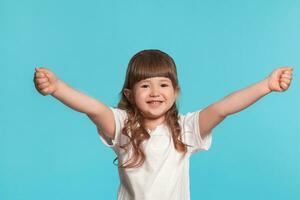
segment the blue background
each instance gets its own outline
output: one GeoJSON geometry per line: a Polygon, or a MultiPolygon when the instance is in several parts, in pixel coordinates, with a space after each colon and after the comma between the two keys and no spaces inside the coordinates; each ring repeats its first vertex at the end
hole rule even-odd
{"type": "Polygon", "coordinates": [[[286,199],[293,200],[300,199],[300,104],[299,86],[300,18],[300,1],[284,0],[254,1],[207,1],[154,1],[136,0],[118,1],[114,0],[104,1],[89,0],[85,1],[33,0],[22,1],[10,0],[0,0],[0,111],[0,200],[9,200],[112,199],[116,199],[119,180],[117,169],[112,162],[115,157],[115,153],[100,141],[95,126],[85,114],[74,111],[51,96],[42,96],[36,90],[33,83],[34,68],[43,66],[48,68],[69,85],[97,99],[110,106],[115,106],[118,101],[118,94],[123,84],[126,69],[129,59],[138,51],[151,48],[160,49],[171,55],[177,64],[182,93],[179,98],[179,107],[181,114],[203,108],[233,92],[263,79],[279,66],[294,66],[294,75],[292,83],[288,91],[271,93],[246,109],[228,117],[213,130],[213,142],[210,150],[192,155],[190,168],[191,180],[191,200],[201,199],[212,200],[227,199],[260,200],[267,199],[278,200],[286,199]]]}

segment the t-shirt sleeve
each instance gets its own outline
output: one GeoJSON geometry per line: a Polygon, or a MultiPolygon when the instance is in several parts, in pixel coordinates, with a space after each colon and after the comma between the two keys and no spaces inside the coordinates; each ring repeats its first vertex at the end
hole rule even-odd
{"type": "Polygon", "coordinates": [[[98,130],[99,134],[98,134],[102,142],[107,146],[111,148],[115,147],[117,143],[118,144],[120,140],[120,138],[121,132],[124,125],[124,121],[126,120],[127,116],[127,115],[126,111],[118,108],[114,108],[110,107],[113,113],[115,122],[115,134],[113,139],[111,139],[105,136],[105,134],[104,134],[98,130]]]}
{"type": "Polygon", "coordinates": [[[181,116],[182,130],[182,134],[184,143],[190,145],[191,145],[188,149],[191,153],[192,154],[197,152],[201,150],[207,150],[211,147],[212,139],[212,131],[207,135],[203,138],[201,137],[199,123],[199,114],[201,110],[201,108],[199,111],[187,113],[186,115],[181,116]]]}

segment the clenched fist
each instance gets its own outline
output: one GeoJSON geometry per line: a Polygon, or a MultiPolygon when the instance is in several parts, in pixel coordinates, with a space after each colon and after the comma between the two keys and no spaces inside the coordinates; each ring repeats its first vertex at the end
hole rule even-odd
{"type": "Polygon", "coordinates": [[[56,91],[58,83],[58,79],[53,72],[46,68],[35,68],[35,73],[33,81],[34,81],[35,87],[38,91],[38,92],[44,96],[53,94],[56,91]]]}
{"type": "Polygon", "coordinates": [[[268,77],[268,86],[270,90],[270,91],[274,91],[281,92],[286,91],[289,87],[291,83],[293,74],[293,68],[291,67],[280,67],[272,72],[268,77]]]}

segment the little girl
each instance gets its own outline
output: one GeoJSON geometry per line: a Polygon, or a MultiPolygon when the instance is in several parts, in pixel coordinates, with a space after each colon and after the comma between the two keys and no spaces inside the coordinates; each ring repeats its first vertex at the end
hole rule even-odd
{"type": "Polygon", "coordinates": [[[36,68],[34,80],[36,89],[43,95],[51,95],[73,109],[86,114],[96,126],[101,140],[104,144],[113,149],[117,156],[120,181],[120,186],[118,192],[118,200],[190,200],[189,175],[189,159],[191,155],[201,150],[208,150],[211,145],[213,128],[228,116],[246,108],[265,95],[273,91],[282,92],[288,89],[292,79],[292,67],[282,67],[275,70],[265,79],[246,88],[231,94],[203,109],[183,115],[179,114],[176,104],[176,98],[180,90],[175,63],[169,55],[159,50],[143,50],[134,55],[129,62],[124,85],[121,92],[121,98],[117,108],[109,107],[99,101],[84,94],[74,89],[56,77],[54,73],[46,68],[36,68]]]}

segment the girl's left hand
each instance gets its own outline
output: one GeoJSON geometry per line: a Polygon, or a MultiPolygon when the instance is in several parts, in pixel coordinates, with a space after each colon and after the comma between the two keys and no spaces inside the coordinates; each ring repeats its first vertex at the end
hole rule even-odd
{"type": "Polygon", "coordinates": [[[282,67],[273,71],[268,77],[268,86],[271,92],[272,91],[283,92],[289,88],[292,78],[293,68],[291,67],[282,67]]]}

